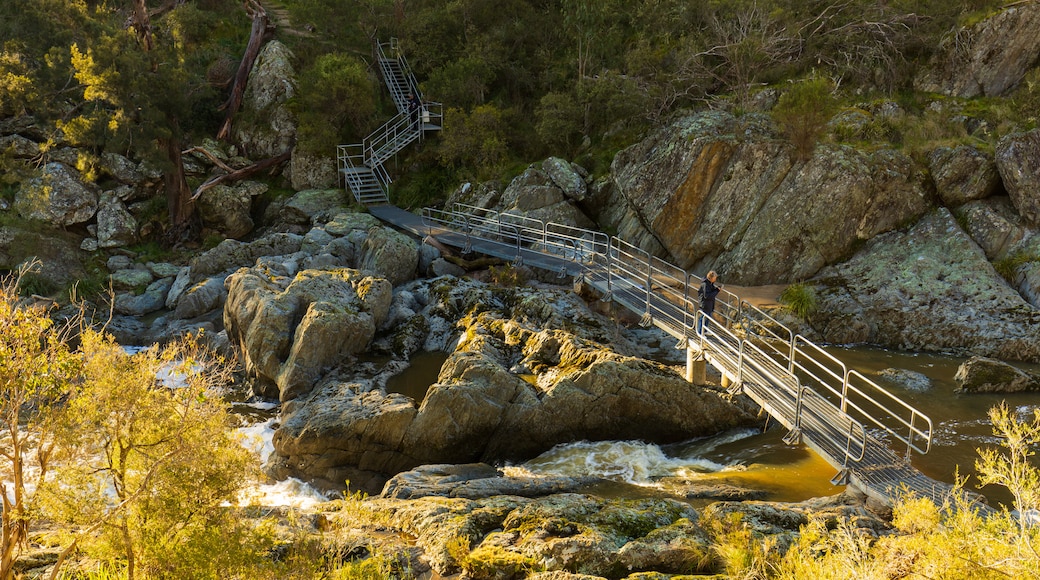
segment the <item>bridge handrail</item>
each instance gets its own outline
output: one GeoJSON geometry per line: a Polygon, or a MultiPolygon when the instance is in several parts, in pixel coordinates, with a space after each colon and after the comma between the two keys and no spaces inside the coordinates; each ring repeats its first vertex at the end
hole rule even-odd
{"type": "MultiPolygon", "coordinates": [[[[866,447],[866,430],[863,424],[849,416],[845,415],[848,420],[849,426],[845,441],[843,442],[835,438],[824,432],[818,432],[816,435],[823,438],[836,448],[840,448],[844,444],[844,455],[843,466],[847,467],[850,460],[855,462],[859,462],[865,457],[866,447]],[[851,452],[854,443],[853,436],[857,427],[860,434],[858,442],[860,451],[857,456],[853,456],[851,452]]],[[[797,400],[797,405],[795,429],[801,429],[801,421],[804,397],[805,393],[817,394],[814,390],[807,386],[803,386],[799,388],[797,400]]]]}
{"type": "MultiPolygon", "coordinates": [[[[907,452],[928,453],[933,433],[931,420],[925,415],[858,372],[849,370],[844,363],[806,338],[793,332],[757,307],[723,289],[716,300],[716,313],[723,322],[707,319],[707,335],[714,335],[732,351],[730,341],[756,350],[768,357],[786,364],[789,373],[802,372],[809,376],[824,392],[816,394],[827,400],[826,392],[835,398],[829,402],[851,421],[863,422],[847,413],[852,409],[870,423],[907,445],[907,452]],[[770,355],[753,343],[747,335],[740,337],[729,329],[737,328],[742,321],[755,326],[777,341],[786,341],[786,350],[771,347],[775,355],[770,355]],[[865,410],[865,406],[871,406],[898,423],[897,429],[865,410]],[[788,335],[786,339],[759,320],[767,320],[788,335]],[[851,384],[850,378],[864,382],[866,389],[851,384]],[[925,441],[923,446],[916,444],[915,439],[925,441]]],[[[613,295],[618,279],[626,280],[625,292],[644,297],[644,323],[656,319],[685,339],[698,339],[705,348],[705,332],[696,332],[696,321],[703,317],[696,302],[696,288],[701,279],[615,236],[607,238],[605,244],[594,240],[588,257],[606,276],[607,293],[613,295]],[[664,308],[664,299],[676,308],[664,308]]],[[[501,225],[510,224],[517,246],[517,256],[523,246],[561,256],[560,248],[574,250],[581,241],[602,239],[602,233],[540,220],[509,212],[500,212],[463,204],[455,204],[449,212],[464,214],[477,223],[499,224],[495,229],[487,227],[470,230],[478,233],[485,230],[501,236],[501,225]],[[565,232],[561,237],[567,244],[551,239],[547,233],[552,228],[559,228],[565,232]]],[[[744,363],[744,347],[740,346],[730,354],[736,359],[738,380],[744,363]]]]}
{"type": "Polygon", "coordinates": [[[859,400],[863,400],[875,406],[876,410],[883,412],[907,429],[907,434],[905,438],[886,426],[885,429],[907,445],[906,456],[909,457],[911,449],[925,455],[930,450],[933,430],[933,424],[929,417],[889,392],[857,370],[849,370],[846,376],[846,391],[858,393],[859,398],[851,399],[849,405],[855,408],[866,418],[875,419],[876,414],[862,408],[859,400]],[[852,384],[852,378],[859,378],[882,398],[889,402],[886,404],[852,384]],[[924,449],[915,443],[915,435],[924,441],[924,449]],[[922,422],[924,427],[918,426],[922,422]]]}

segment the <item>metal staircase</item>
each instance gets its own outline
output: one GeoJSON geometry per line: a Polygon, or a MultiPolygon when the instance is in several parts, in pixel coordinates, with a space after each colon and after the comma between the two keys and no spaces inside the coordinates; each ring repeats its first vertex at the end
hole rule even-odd
{"type": "Polygon", "coordinates": [[[376,62],[398,113],[359,144],[340,145],[337,150],[338,172],[342,179],[341,185],[353,193],[356,201],[365,205],[389,204],[388,189],[392,180],[383,164],[411,143],[422,140],[428,131],[438,131],[442,128],[443,108],[440,103],[424,101],[417,82],[400,49],[397,40],[392,38],[389,43],[378,43],[376,47],[376,62]],[[414,122],[408,109],[408,94],[414,94],[422,105],[414,122]]]}

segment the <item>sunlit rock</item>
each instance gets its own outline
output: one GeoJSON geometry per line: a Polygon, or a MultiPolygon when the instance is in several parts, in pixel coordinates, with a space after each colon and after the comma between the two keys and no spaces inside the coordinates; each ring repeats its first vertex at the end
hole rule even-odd
{"type": "Polygon", "coordinates": [[[64,226],[83,223],[93,218],[97,211],[99,199],[94,186],[83,181],[78,173],[63,163],[52,162],[46,164],[36,176],[23,183],[16,195],[14,207],[24,218],[41,220],[55,225],[64,226]]]}
{"type": "Polygon", "coordinates": [[[975,356],[960,365],[954,378],[958,385],[957,391],[967,393],[1009,393],[1040,390],[1040,375],[1031,373],[999,360],[975,356]]]}

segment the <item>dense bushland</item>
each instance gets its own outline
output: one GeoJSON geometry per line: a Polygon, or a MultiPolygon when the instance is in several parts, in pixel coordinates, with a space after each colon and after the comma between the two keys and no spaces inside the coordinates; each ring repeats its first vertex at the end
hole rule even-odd
{"type": "MultiPolygon", "coordinates": [[[[1004,4],[997,0],[946,1],[942,0],[746,0],[731,2],[584,0],[458,0],[370,0],[346,3],[320,0],[285,0],[267,5],[289,16],[273,34],[294,51],[299,85],[295,102],[301,148],[333,155],[337,144],[356,142],[388,117],[392,109],[372,66],[372,42],[397,37],[428,99],[443,103],[449,115],[441,138],[411,153],[394,193],[408,205],[433,202],[461,180],[497,178],[533,160],[556,154],[601,172],[616,151],[680,109],[721,106],[745,112],[761,107],[760,91],[774,84],[786,92],[788,80],[809,79],[794,86],[798,95],[781,97],[779,121],[802,153],[819,138],[823,116],[834,107],[880,97],[895,98],[913,113],[924,104],[911,93],[913,74],[960,27],[985,17],[1004,4]]],[[[81,147],[83,168],[91,167],[91,156],[113,151],[151,160],[170,170],[171,148],[216,135],[223,121],[223,110],[249,31],[249,18],[241,3],[228,0],[200,0],[186,3],[10,0],[0,30],[0,115],[34,114],[40,130],[81,147]],[[146,26],[134,24],[143,5],[150,16],[146,26]]],[[[900,142],[951,137],[918,127],[880,127],[873,134],[847,136],[900,142]]],[[[1000,118],[1035,117],[1036,91],[1031,80],[1017,98],[1001,104],[1000,118]]],[[[30,168],[0,158],[0,186],[16,184],[30,168]]],[[[168,217],[176,224],[186,209],[171,202],[168,217]]],[[[167,183],[170,190],[198,185],[167,183]]],[[[998,106],[980,101],[982,110],[998,106]]]]}

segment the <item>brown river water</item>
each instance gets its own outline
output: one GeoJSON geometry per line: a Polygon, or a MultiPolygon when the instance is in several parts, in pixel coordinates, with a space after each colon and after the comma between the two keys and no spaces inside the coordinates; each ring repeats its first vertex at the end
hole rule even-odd
{"type": "MultiPolygon", "coordinates": [[[[788,446],[781,440],[787,431],[775,424],[765,430],[738,430],[709,438],[662,446],[636,441],[578,442],[561,445],[511,470],[534,473],[601,476],[610,482],[588,491],[611,496],[634,496],[657,495],[662,481],[675,478],[707,484],[722,483],[767,491],[767,499],[775,501],[796,501],[838,493],[843,489],[829,484],[836,470],[804,446],[788,446]]],[[[1040,393],[1006,395],[956,394],[955,372],[964,359],[939,355],[906,353],[866,347],[832,348],[827,349],[850,367],[872,378],[883,369],[893,368],[918,372],[930,378],[931,387],[918,392],[883,383],[902,399],[932,419],[934,432],[930,453],[912,456],[911,462],[928,476],[952,484],[957,474],[968,477],[967,488],[985,494],[992,504],[1010,503],[1010,495],[999,487],[976,488],[975,467],[979,447],[998,445],[987,417],[987,410],[1003,401],[1027,419],[1040,404],[1040,393]]],[[[388,381],[387,390],[402,393],[420,401],[436,378],[446,353],[415,354],[408,369],[388,381]]]]}

